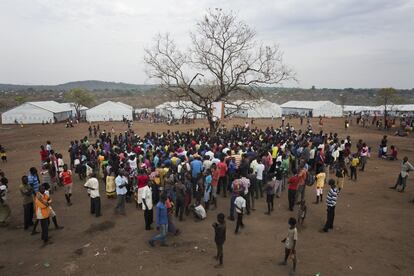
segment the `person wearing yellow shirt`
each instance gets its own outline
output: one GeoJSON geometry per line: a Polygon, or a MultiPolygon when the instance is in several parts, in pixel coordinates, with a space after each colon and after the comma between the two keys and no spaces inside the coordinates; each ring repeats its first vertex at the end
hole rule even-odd
{"type": "Polygon", "coordinates": [[[357,179],[357,168],[360,162],[360,161],[357,154],[355,154],[351,157],[350,172],[350,179],[356,181],[357,179]]]}
{"type": "Polygon", "coordinates": [[[318,172],[315,176],[316,188],[316,200],[315,204],[318,204],[320,201],[322,204],[323,200],[323,191],[324,185],[326,181],[326,174],[323,169],[322,170],[318,172]]]}

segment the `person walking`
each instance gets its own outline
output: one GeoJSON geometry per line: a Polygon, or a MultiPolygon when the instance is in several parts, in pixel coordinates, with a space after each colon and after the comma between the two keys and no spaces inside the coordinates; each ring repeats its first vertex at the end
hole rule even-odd
{"type": "Polygon", "coordinates": [[[215,268],[219,268],[223,266],[223,246],[225,242],[226,238],[226,231],[225,216],[222,212],[217,215],[217,222],[213,223],[213,227],[215,232],[215,241],[217,250],[217,254],[214,258],[218,261],[220,263],[216,265],[215,268]]]}
{"type": "Polygon", "coordinates": [[[161,246],[167,246],[166,241],[166,237],[168,230],[168,219],[167,208],[165,203],[167,198],[165,194],[163,193],[160,198],[160,200],[157,204],[156,209],[156,217],[157,229],[158,227],[160,232],[159,234],[152,237],[149,241],[150,246],[154,247],[155,245],[155,241],[161,241],[161,246]]]}
{"type": "Polygon", "coordinates": [[[331,179],[330,179],[328,183],[330,187],[330,189],[327,195],[326,201],[327,207],[327,220],[323,229],[323,232],[327,232],[330,230],[328,229],[333,229],[333,226],[335,214],[335,209],[339,192],[335,184],[335,180],[331,179]]]}
{"type": "Polygon", "coordinates": [[[407,180],[409,173],[409,172],[414,170],[414,166],[409,162],[408,163],[408,158],[409,157],[405,156],[402,161],[400,167],[400,172],[397,178],[397,181],[395,185],[389,188],[392,189],[398,189],[399,192],[404,192],[406,185],[407,180]]]}
{"type": "Polygon", "coordinates": [[[291,257],[293,264],[293,269],[291,274],[294,274],[296,270],[296,246],[298,238],[298,234],[296,226],[297,222],[295,218],[291,217],[288,221],[289,227],[287,236],[281,242],[285,244],[285,254],[284,261],[280,262],[279,265],[286,266],[287,264],[288,258],[291,257]]]}

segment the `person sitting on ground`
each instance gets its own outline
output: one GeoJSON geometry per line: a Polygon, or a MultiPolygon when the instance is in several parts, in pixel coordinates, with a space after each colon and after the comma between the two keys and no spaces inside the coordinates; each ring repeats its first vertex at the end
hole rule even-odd
{"type": "Polygon", "coordinates": [[[391,148],[391,153],[386,155],[386,159],[390,161],[393,161],[398,160],[397,156],[398,152],[395,146],[393,145],[391,145],[390,150],[391,148]]]}

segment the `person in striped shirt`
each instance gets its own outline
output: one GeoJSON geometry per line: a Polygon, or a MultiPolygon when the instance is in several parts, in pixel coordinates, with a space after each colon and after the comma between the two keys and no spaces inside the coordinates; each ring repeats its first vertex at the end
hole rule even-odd
{"type": "Polygon", "coordinates": [[[335,184],[335,180],[331,179],[330,179],[328,183],[330,187],[330,189],[328,193],[326,198],[327,210],[327,220],[325,225],[323,229],[324,232],[328,232],[329,229],[333,229],[333,225],[335,213],[335,207],[337,202],[338,194],[339,196],[339,191],[336,186],[335,184]]]}

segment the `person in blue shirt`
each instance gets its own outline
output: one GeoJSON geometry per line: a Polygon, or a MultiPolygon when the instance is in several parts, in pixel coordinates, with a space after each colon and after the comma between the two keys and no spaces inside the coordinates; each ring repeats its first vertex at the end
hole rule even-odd
{"type": "Polygon", "coordinates": [[[166,236],[168,232],[168,219],[167,208],[165,203],[167,198],[165,194],[163,193],[160,198],[160,201],[157,203],[156,208],[156,217],[157,229],[158,227],[160,232],[159,234],[154,236],[149,240],[149,244],[153,247],[155,246],[155,241],[161,241],[161,246],[167,246],[166,241],[166,236]]]}
{"type": "Polygon", "coordinates": [[[212,180],[211,170],[209,169],[205,172],[204,185],[204,199],[205,209],[206,211],[210,208],[209,207],[210,196],[212,188],[211,184],[212,180]]]}
{"type": "Polygon", "coordinates": [[[202,171],[202,167],[203,169],[202,163],[199,157],[197,157],[190,163],[192,175],[193,181],[195,178],[196,180],[198,176],[202,171]]]}
{"type": "Polygon", "coordinates": [[[38,192],[39,192],[39,178],[37,170],[35,167],[31,167],[29,171],[30,172],[28,176],[28,183],[33,189],[34,194],[38,192]]]}

